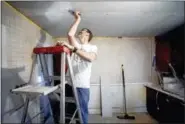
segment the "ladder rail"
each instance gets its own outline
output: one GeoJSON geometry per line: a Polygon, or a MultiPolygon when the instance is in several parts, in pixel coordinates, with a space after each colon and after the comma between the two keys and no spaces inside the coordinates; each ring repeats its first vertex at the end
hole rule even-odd
{"type": "Polygon", "coordinates": [[[47,65],[46,61],[45,56],[44,54],[39,54],[39,58],[40,62],[42,75],[44,79],[44,81],[48,81],[49,83],[49,79],[45,77],[49,77],[49,75],[47,71],[47,65]],[[45,71],[46,69],[46,73],[45,71]]]}
{"type": "Polygon", "coordinates": [[[49,77],[49,73],[47,63],[47,58],[45,53],[43,56],[43,57],[46,70],[46,73],[49,77]]]}
{"type": "Polygon", "coordinates": [[[61,70],[60,85],[60,123],[65,123],[65,71],[66,57],[66,53],[64,52],[62,53],[61,54],[61,70]]]}
{"type": "MultiPolygon", "coordinates": [[[[46,54],[43,54],[43,58],[46,71],[46,77],[48,77],[47,80],[49,84],[51,84],[51,80],[49,74],[49,72],[47,64],[47,59],[46,54]]],[[[45,76],[45,75],[44,74],[44,76],[45,76]]]]}
{"type": "Polygon", "coordinates": [[[26,101],[24,106],[23,113],[21,121],[21,124],[24,124],[26,120],[28,108],[30,99],[28,98],[30,97],[26,97],[26,101]]]}
{"type": "Polygon", "coordinates": [[[72,123],[73,119],[74,119],[76,114],[78,110],[79,109],[76,109],[69,123],[70,124],[72,123]]]}
{"type": "MultiPolygon", "coordinates": [[[[40,66],[41,68],[41,72],[43,72],[44,73],[44,69],[42,61],[42,54],[38,54],[40,66]]],[[[45,78],[45,76],[42,77],[45,78]]],[[[43,75],[44,75],[45,74],[43,74],[43,75]]],[[[44,80],[45,80],[45,79],[44,78],[44,80]]]]}
{"type": "Polygon", "coordinates": [[[70,55],[68,53],[67,58],[67,62],[69,70],[69,72],[70,76],[69,76],[71,81],[74,95],[76,103],[76,104],[78,111],[79,118],[81,123],[83,123],[81,112],[80,103],[79,105],[79,100],[78,96],[77,91],[74,80],[74,75],[72,69],[73,71],[71,63],[70,55]]]}
{"type": "MultiPolygon", "coordinates": [[[[49,77],[48,64],[48,60],[46,56],[48,54],[38,54],[40,59],[41,70],[42,76],[45,82],[44,85],[49,86],[51,86],[52,82],[50,75],[49,77]]],[[[41,117],[44,118],[42,116],[46,113],[41,113],[41,117]]],[[[42,122],[42,119],[41,120],[42,122]]]]}

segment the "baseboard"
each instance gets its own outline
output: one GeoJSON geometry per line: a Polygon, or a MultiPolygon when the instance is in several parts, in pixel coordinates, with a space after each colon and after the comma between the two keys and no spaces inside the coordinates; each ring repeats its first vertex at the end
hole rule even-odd
{"type": "Polygon", "coordinates": [[[101,110],[98,108],[89,108],[89,114],[101,114],[101,110]]]}
{"type": "MultiPolygon", "coordinates": [[[[150,83],[153,83],[151,82],[126,82],[125,85],[142,85],[150,83]]],[[[115,83],[110,84],[110,86],[122,86],[123,85],[122,82],[118,81],[115,83]]],[[[100,83],[91,82],[90,86],[100,86],[100,83]]]]}
{"type": "MultiPolygon", "coordinates": [[[[143,112],[147,112],[146,107],[147,106],[142,106],[144,107],[137,107],[131,108],[127,108],[127,112],[130,113],[134,113],[143,112]]],[[[123,113],[124,112],[123,108],[115,107],[113,107],[113,113],[123,113]]]]}
{"type": "MultiPolygon", "coordinates": [[[[141,107],[127,108],[127,112],[130,113],[137,113],[140,112],[138,113],[143,112],[147,112],[146,107],[147,106],[143,106],[141,107]]],[[[97,108],[89,108],[89,114],[101,114],[101,109],[97,108]]],[[[124,112],[123,108],[117,107],[113,107],[112,110],[113,113],[123,113],[124,112]]]]}

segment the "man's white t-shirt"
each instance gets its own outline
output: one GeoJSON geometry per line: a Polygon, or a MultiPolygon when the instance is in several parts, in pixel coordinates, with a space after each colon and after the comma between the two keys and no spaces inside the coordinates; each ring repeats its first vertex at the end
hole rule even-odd
{"type": "MultiPolygon", "coordinates": [[[[73,54],[72,59],[72,64],[74,76],[74,79],[76,87],[81,88],[90,88],[90,82],[91,74],[92,62],[90,62],[82,58],[76,54],[73,54]]],[[[80,44],[79,48],[83,51],[88,52],[93,52],[97,54],[97,47],[95,45],[87,44],[80,44]]]]}

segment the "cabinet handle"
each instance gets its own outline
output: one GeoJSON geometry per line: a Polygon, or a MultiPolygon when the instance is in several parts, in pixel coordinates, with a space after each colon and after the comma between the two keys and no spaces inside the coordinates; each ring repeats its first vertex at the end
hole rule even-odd
{"type": "Polygon", "coordinates": [[[167,98],[166,97],[166,102],[170,103],[169,102],[169,99],[167,98]]]}
{"type": "Polygon", "coordinates": [[[157,92],[156,95],[156,100],[157,110],[159,110],[158,100],[158,96],[159,92],[157,92]]]}

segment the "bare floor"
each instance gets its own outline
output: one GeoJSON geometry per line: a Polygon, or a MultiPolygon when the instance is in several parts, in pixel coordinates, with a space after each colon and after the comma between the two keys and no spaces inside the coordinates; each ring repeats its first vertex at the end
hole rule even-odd
{"type": "Polygon", "coordinates": [[[135,116],[135,120],[128,120],[122,119],[118,119],[117,116],[121,114],[114,114],[113,117],[104,118],[103,119],[101,115],[89,115],[89,123],[138,123],[145,124],[143,123],[157,124],[157,121],[150,116],[149,114],[145,113],[135,113],[131,114],[128,115],[132,115],[135,116]]]}

